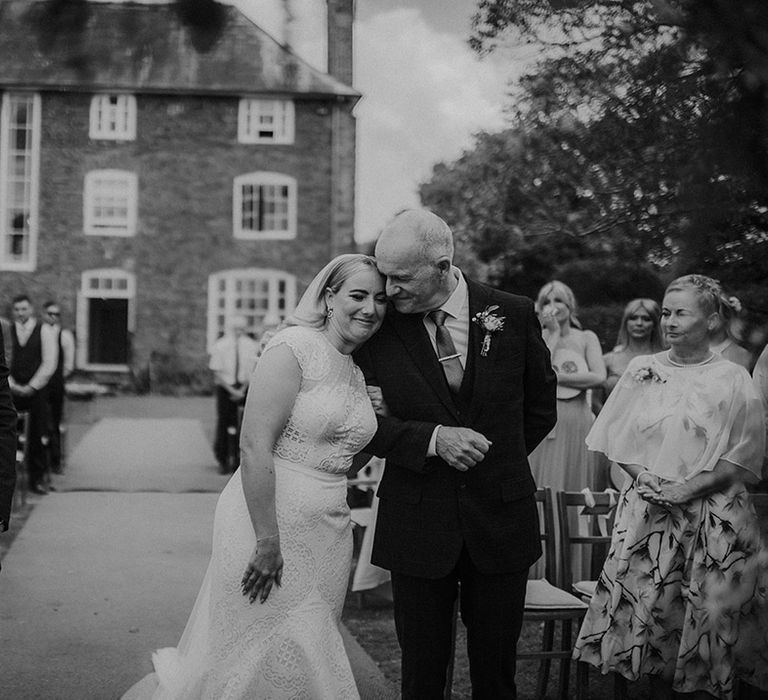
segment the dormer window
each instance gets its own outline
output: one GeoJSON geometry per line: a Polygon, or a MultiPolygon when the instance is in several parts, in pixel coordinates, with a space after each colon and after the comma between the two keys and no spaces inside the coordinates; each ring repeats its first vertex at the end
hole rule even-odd
{"type": "Polygon", "coordinates": [[[114,140],[136,140],[136,96],[123,94],[102,94],[93,96],[91,103],[90,116],[90,126],[89,135],[91,139],[114,140]]]}
{"type": "Polygon", "coordinates": [[[238,140],[242,143],[267,144],[294,144],[295,124],[295,115],[294,104],[291,100],[271,99],[260,99],[242,98],[239,103],[238,126],[238,140]]]}

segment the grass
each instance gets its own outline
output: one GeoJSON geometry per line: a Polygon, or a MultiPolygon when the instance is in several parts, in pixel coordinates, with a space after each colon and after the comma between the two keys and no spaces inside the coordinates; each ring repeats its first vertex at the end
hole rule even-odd
{"type": "MultiPolygon", "coordinates": [[[[390,602],[374,592],[364,594],[361,601],[359,594],[348,594],[343,614],[343,622],[360,644],[379,666],[384,676],[398,688],[400,683],[400,653],[396,638],[390,602]]],[[[456,700],[469,700],[471,696],[468,661],[466,654],[466,637],[464,628],[461,622],[458,626],[452,697],[456,700]]],[[[539,665],[537,661],[520,661],[518,665],[516,677],[519,699],[524,700],[534,699],[539,665]]],[[[589,678],[590,700],[613,700],[615,696],[612,676],[602,676],[594,669],[590,669],[589,678]]],[[[538,623],[524,623],[519,649],[533,649],[541,647],[542,626],[538,623]]],[[[547,698],[559,698],[559,661],[553,661],[550,668],[547,698]]],[[[650,697],[647,683],[642,682],[628,687],[627,700],[640,700],[650,697]]],[[[569,695],[575,698],[575,664],[572,663],[569,685],[569,695]]],[[[556,635],[555,644],[559,648],[559,639],[556,635]]]]}

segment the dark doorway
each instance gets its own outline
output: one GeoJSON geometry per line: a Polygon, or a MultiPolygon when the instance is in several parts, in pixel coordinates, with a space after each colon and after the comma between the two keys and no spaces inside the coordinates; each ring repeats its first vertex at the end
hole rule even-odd
{"type": "Polygon", "coordinates": [[[88,338],[88,364],[116,365],[126,365],[128,361],[128,299],[100,298],[89,298],[88,303],[88,317],[89,321],[88,338]]]}

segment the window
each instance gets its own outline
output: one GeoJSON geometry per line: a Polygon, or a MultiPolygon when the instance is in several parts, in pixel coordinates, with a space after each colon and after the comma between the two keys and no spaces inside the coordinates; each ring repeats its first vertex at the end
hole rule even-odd
{"type": "Polygon", "coordinates": [[[38,229],[38,199],[40,144],[40,95],[27,93],[5,93],[2,97],[0,120],[0,268],[7,270],[32,271],[36,266],[36,252],[38,229]]]}
{"type": "Polygon", "coordinates": [[[99,170],[90,172],[86,175],[84,190],[84,230],[87,235],[132,236],[136,234],[137,205],[137,176],[131,172],[119,170],[99,170]]]}
{"type": "Polygon", "coordinates": [[[240,100],[238,118],[238,140],[242,143],[257,143],[290,144],[294,143],[295,123],[295,115],[294,104],[291,100],[268,99],[249,99],[245,98],[240,100]]]}
{"type": "Polygon", "coordinates": [[[237,315],[244,316],[247,322],[247,331],[257,337],[268,327],[275,326],[294,310],[296,299],[296,281],[294,275],[278,270],[251,268],[222,271],[209,277],[207,343],[209,351],[217,338],[223,334],[230,318],[237,315]]]}
{"type": "Polygon", "coordinates": [[[124,140],[136,140],[136,100],[134,95],[96,95],[92,98],[90,112],[90,128],[89,135],[91,139],[124,140]]]}
{"type": "Polygon", "coordinates": [[[234,234],[236,238],[257,239],[263,238],[284,239],[295,238],[296,233],[297,192],[296,179],[279,173],[255,172],[237,177],[234,182],[233,211],[234,234]]]}

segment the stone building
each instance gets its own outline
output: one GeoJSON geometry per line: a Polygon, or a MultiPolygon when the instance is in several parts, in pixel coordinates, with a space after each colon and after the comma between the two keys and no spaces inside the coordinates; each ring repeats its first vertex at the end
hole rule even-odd
{"type": "Polygon", "coordinates": [[[39,307],[48,297],[57,299],[76,330],[78,367],[103,380],[152,375],[205,383],[207,352],[233,314],[245,314],[254,333],[288,314],[312,274],[333,255],[353,249],[355,126],[352,110],[360,95],[351,87],[353,0],[328,0],[328,72],[317,71],[234,8],[206,0],[156,4],[106,3],[83,0],[0,0],[0,313],[8,313],[12,296],[25,291],[39,307]]]}

